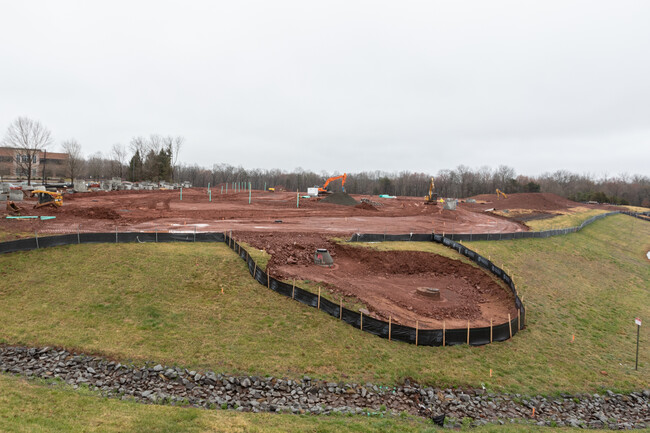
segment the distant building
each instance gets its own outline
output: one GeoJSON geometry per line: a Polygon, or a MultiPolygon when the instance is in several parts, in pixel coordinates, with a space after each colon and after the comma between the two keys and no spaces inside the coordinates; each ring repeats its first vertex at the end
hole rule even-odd
{"type": "MultiPolygon", "coordinates": [[[[40,151],[32,156],[32,178],[62,178],[66,176],[66,164],[69,154],[44,151],[40,151]]],[[[26,178],[28,173],[24,172],[24,165],[19,162],[26,162],[27,155],[23,155],[23,150],[19,148],[4,147],[0,147],[0,176],[5,177],[26,178]]]]}

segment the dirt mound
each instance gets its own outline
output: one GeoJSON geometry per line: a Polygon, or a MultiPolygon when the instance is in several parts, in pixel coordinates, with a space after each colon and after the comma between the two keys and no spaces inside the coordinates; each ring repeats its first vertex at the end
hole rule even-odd
{"type": "Polygon", "coordinates": [[[506,198],[497,199],[496,194],[485,194],[472,197],[478,201],[484,201],[488,203],[496,209],[527,209],[544,211],[551,210],[563,210],[582,205],[551,193],[516,193],[514,194],[508,194],[506,198]]]}
{"type": "Polygon", "coordinates": [[[117,220],[121,219],[121,215],[114,210],[109,208],[103,207],[91,207],[89,208],[76,208],[68,210],[66,213],[85,218],[92,219],[100,219],[117,220]]]}
{"type": "Polygon", "coordinates": [[[328,196],[320,201],[320,203],[327,203],[340,205],[351,206],[355,206],[359,204],[357,201],[348,194],[343,192],[337,192],[328,196]]]}
{"type": "Polygon", "coordinates": [[[356,208],[365,210],[378,211],[378,209],[374,206],[372,204],[365,202],[363,202],[355,206],[356,208]]]}

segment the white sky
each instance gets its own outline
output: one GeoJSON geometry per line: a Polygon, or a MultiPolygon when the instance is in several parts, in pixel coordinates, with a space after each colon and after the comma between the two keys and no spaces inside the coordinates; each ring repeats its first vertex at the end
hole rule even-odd
{"type": "Polygon", "coordinates": [[[436,172],[442,168],[508,165],[527,175],[562,169],[599,176],[626,172],[650,175],[650,1],[484,1],[184,1],[0,1],[0,136],[14,118],[23,115],[39,120],[51,129],[57,142],[76,137],[87,155],[101,150],[106,155],[113,143],[127,144],[133,136],[155,133],[185,136],[186,142],[179,159],[208,167],[219,162],[250,167],[349,172],[368,170],[436,172]]]}

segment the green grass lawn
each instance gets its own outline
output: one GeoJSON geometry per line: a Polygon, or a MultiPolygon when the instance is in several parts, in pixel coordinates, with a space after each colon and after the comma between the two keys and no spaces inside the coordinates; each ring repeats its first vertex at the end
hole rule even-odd
{"type": "MultiPolygon", "coordinates": [[[[41,381],[32,381],[0,374],[0,430],[4,433],[58,432],[73,433],[113,432],[154,433],[243,433],[247,432],[290,433],[362,432],[375,433],[383,432],[425,433],[445,430],[436,427],[428,420],[411,417],[324,416],[239,413],[235,411],[211,410],[142,404],[133,402],[102,398],[88,391],[73,391],[64,386],[47,384],[41,381]]],[[[544,432],[550,429],[526,425],[508,424],[471,429],[472,433],[486,433],[544,432]]],[[[582,429],[558,428],[551,431],[561,433],[578,431],[582,429]]],[[[650,430],[646,429],[634,431],[645,432],[650,430]]]]}
{"type": "MultiPolygon", "coordinates": [[[[528,328],[508,342],[478,347],[421,347],[384,340],[357,330],[325,314],[277,294],[252,281],[243,261],[223,244],[130,244],[76,245],[0,256],[0,340],[9,343],[52,345],[109,355],[120,360],[148,360],[222,372],[297,377],[307,374],[313,377],[392,384],[408,377],[422,383],[440,386],[470,386],[529,393],[596,391],[603,388],[626,390],[644,388],[650,381],[650,346],[642,344],[640,370],[634,372],[634,316],[650,316],[650,267],[644,255],[650,245],[650,224],[623,215],[596,222],[577,234],[556,238],[474,243],[469,246],[503,264],[513,273],[528,310],[528,328]]],[[[443,251],[439,245],[413,242],[407,248],[443,251]]],[[[406,248],[398,243],[385,243],[381,247],[406,248]]],[[[647,341],[647,327],[643,329],[642,340],[647,341]]]]}

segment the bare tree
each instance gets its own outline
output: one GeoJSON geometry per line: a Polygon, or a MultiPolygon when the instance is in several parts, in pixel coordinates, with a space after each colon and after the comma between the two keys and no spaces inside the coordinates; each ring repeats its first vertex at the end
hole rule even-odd
{"type": "Polygon", "coordinates": [[[65,153],[67,153],[67,172],[71,179],[71,182],[74,184],[75,177],[79,172],[84,161],[81,152],[81,145],[74,139],[70,139],[62,142],[62,147],[65,153]]]}
{"type": "Polygon", "coordinates": [[[123,177],[123,171],[126,161],[127,153],[125,148],[122,144],[114,143],[111,149],[111,155],[118,167],[117,173],[121,179],[123,177]]]}
{"type": "Polygon", "coordinates": [[[172,181],[176,180],[176,175],[178,160],[179,153],[182,146],[185,140],[185,138],[181,136],[173,137],[171,145],[172,155],[172,159],[171,163],[172,167],[172,181]]]}
{"type": "Polygon", "coordinates": [[[14,122],[10,124],[4,138],[3,143],[8,147],[12,147],[18,149],[16,156],[16,162],[21,171],[21,175],[25,173],[30,186],[33,173],[32,166],[36,164],[39,152],[51,144],[52,140],[51,132],[42,124],[38,121],[32,120],[26,117],[18,117],[14,122]]]}

